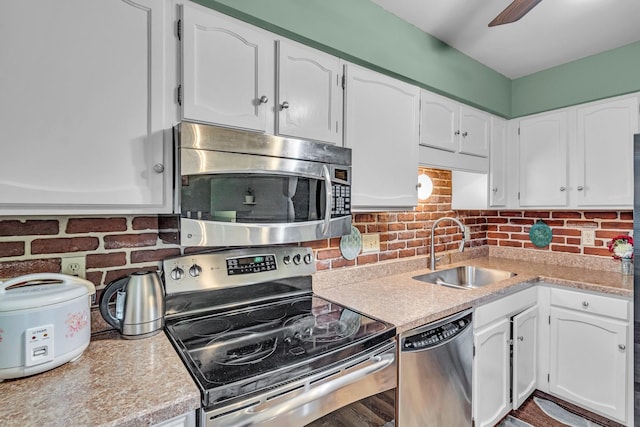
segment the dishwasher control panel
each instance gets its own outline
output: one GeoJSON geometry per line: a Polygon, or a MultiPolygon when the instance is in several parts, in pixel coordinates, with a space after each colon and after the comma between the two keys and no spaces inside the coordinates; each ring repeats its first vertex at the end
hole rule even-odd
{"type": "Polygon", "coordinates": [[[404,338],[402,342],[402,350],[421,350],[436,346],[449,341],[458,335],[471,325],[472,315],[468,315],[434,327],[430,328],[411,336],[404,338]]]}

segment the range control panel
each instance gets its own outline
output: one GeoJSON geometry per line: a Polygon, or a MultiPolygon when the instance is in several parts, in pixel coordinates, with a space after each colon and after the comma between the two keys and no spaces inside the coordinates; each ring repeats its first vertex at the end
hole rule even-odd
{"type": "Polygon", "coordinates": [[[169,294],[236,286],[246,284],[270,281],[298,276],[306,276],[315,273],[315,260],[311,249],[306,247],[275,247],[230,249],[198,254],[192,254],[163,261],[163,273],[166,291],[169,294]]]}
{"type": "Polygon", "coordinates": [[[428,329],[418,334],[408,337],[403,340],[402,346],[403,350],[421,350],[436,346],[449,341],[469,327],[470,327],[472,319],[471,314],[441,325],[434,328],[428,329]]]}

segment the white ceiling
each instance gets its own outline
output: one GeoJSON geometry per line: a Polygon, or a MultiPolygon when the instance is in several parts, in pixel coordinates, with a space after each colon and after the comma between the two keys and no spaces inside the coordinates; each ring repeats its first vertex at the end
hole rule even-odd
{"type": "Polygon", "coordinates": [[[370,0],[383,8],[500,73],[512,79],[615,48],[640,40],[640,0],[543,0],[520,20],[513,23],[489,28],[488,23],[499,13],[510,4],[512,0],[370,0]]]}

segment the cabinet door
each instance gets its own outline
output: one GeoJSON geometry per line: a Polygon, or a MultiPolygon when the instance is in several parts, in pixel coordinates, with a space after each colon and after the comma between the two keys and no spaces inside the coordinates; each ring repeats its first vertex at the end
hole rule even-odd
{"type": "Polygon", "coordinates": [[[164,190],[170,168],[163,166],[165,153],[163,137],[165,2],[160,0],[100,1],[65,0],[55,1],[0,1],[0,14],[6,18],[0,28],[0,53],[3,62],[0,83],[0,114],[3,151],[0,161],[0,212],[63,214],[67,213],[162,212],[171,209],[164,190]]]}
{"type": "Polygon", "coordinates": [[[459,123],[459,104],[454,101],[427,91],[421,90],[421,96],[420,127],[420,145],[432,147],[454,152],[458,152],[458,136],[460,132],[459,123]]]}
{"type": "Polygon", "coordinates": [[[510,321],[507,317],[480,329],[474,332],[474,338],[475,354],[473,368],[473,413],[476,426],[493,426],[511,410],[510,394],[510,321]]]}
{"type": "Polygon", "coordinates": [[[417,206],[418,146],[419,130],[418,126],[420,101],[419,88],[372,71],[349,64],[347,70],[345,125],[345,146],[352,148],[352,209],[359,210],[405,209],[417,206]]]}
{"type": "Polygon", "coordinates": [[[554,112],[520,120],[519,129],[519,186],[520,206],[526,207],[543,206],[567,206],[567,157],[568,135],[568,120],[566,111],[554,112]]]}
{"type": "Polygon", "coordinates": [[[638,132],[638,97],[617,100],[599,103],[577,108],[577,136],[576,155],[574,161],[573,187],[575,187],[576,205],[583,207],[615,206],[632,208],[634,183],[633,164],[633,134],[638,132]]]}
{"type": "Polygon", "coordinates": [[[316,140],[338,144],[342,144],[342,109],[343,101],[341,83],[341,64],[339,58],[318,51],[286,40],[279,40],[278,45],[278,88],[277,123],[276,132],[280,135],[316,140]]]}
{"type": "Polygon", "coordinates": [[[513,317],[513,362],[512,391],[513,409],[518,409],[521,404],[533,393],[537,386],[537,368],[538,364],[537,357],[538,348],[537,344],[538,334],[538,307],[536,305],[513,317]]]}
{"type": "Polygon", "coordinates": [[[493,207],[506,206],[507,202],[507,174],[508,166],[507,127],[507,121],[492,116],[491,121],[492,126],[491,135],[490,163],[489,176],[489,205],[493,207]]]}
{"type": "Polygon", "coordinates": [[[490,120],[489,115],[483,112],[463,105],[460,108],[460,124],[459,147],[459,152],[463,154],[467,154],[484,157],[488,157],[490,148],[489,132],[490,120]]]}
{"type": "Polygon", "coordinates": [[[267,34],[236,20],[192,4],[183,4],[182,27],[182,119],[264,132],[269,130],[267,120],[270,119],[273,128],[274,64],[275,41],[267,34]]]}
{"type": "Polygon", "coordinates": [[[549,388],[550,392],[580,406],[618,421],[625,422],[626,415],[627,389],[626,385],[628,352],[627,345],[628,323],[609,318],[556,307],[550,308],[550,379],[549,388]]]}

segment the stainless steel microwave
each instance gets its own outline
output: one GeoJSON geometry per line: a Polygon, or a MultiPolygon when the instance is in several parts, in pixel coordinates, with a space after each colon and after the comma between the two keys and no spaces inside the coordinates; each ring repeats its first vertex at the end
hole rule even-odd
{"type": "Polygon", "coordinates": [[[275,244],[308,241],[341,236],[350,232],[351,220],[351,150],[330,144],[279,137],[206,125],[182,122],[173,129],[176,146],[176,175],[174,210],[179,216],[178,230],[172,240],[184,246],[235,246],[275,244]]]}

